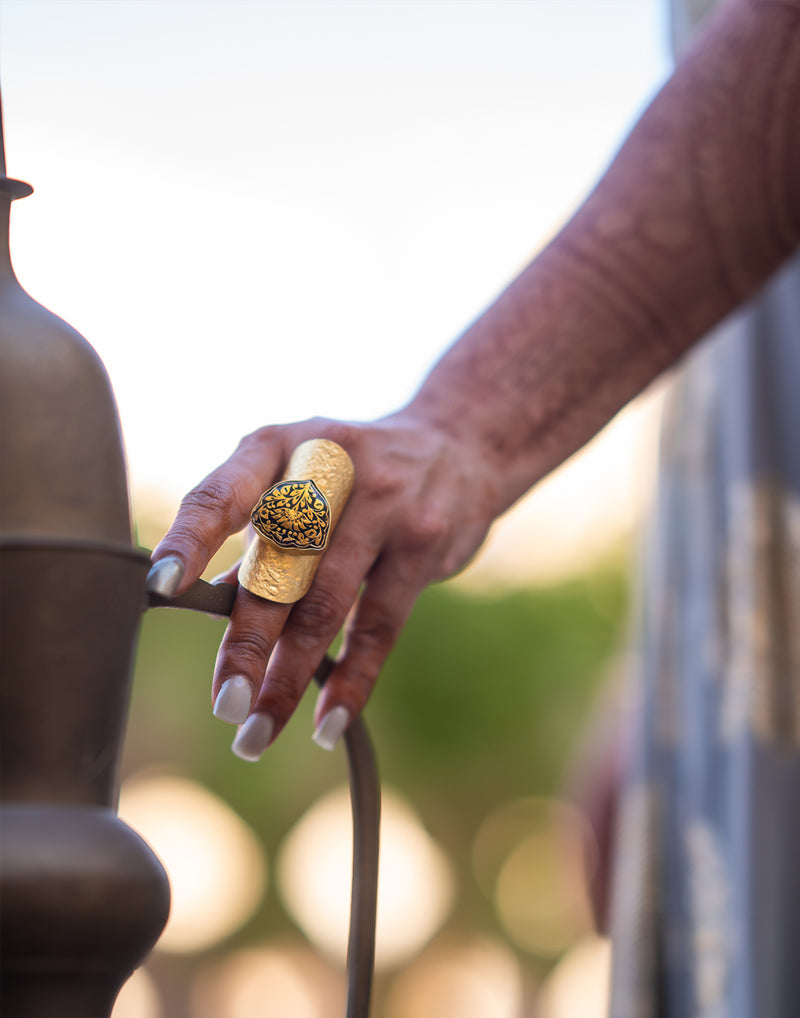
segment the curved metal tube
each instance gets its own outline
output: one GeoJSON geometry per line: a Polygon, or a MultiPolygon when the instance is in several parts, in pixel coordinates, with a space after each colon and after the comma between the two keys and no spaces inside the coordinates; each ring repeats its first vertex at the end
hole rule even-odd
{"type": "MultiPolygon", "coordinates": [[[[344,737],[348,763],[353,826],[353,853],[350,924],[347,961],[348,977],[348,996],[346,1018],[368,1018],[375,950],[380,818],[380,787],[373,748],[364,722],[359,716],[351,723],[344,737]]],[[[335,663],[327,654],[315,675],[315,680],[322,686],[335,663]]]]}
{"type": "MultiPolygon", "coordinates": [[[[380,822],[380,786],[374,752],[365,724],[360,717],[352,722],[344,736],[348,765],[353,824],[353,855],[350,922],[347,959],[348,992],[346,1018],[368,1018],[374,967],[380,822]]],[[[226,617],[231,615],[237,587],[231,584],[212,584],[199,580],[181,596],[170,600],[149,593],[147,607],[166,607],[183,608],[226,617]]],[[[333,668],[334,662],[327,654],[313,677],[321,687],[333,668]]]]}

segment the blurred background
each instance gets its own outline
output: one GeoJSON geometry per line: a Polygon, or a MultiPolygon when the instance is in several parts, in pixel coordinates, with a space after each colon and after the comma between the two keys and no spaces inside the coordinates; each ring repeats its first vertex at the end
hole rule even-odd
{"type": "MultiPolygon", "coordinates": [[[[104,359],[117,395],[126,439],[139,543],[156,544],[182,495],[257,426],[320,414],[361,420],[393,410],[411,395],[432,362],[563,223],[608,162],[638,113],[668,72],[664,10],[652,0],[0,0],[0,53],[9,173],[35,185],[35,196],[14,206],[11,249],[22,285],[86,336],[104,359]]],[[[637,533],[650,488],[658,397],[650,392],[497,524],[484,551],[463,575],[424,594],[366,710],[385,787],[375,1018],[601,1018],[611,950],[592,925],[588,895],[603,880],[603,849],[591,827],[587,772],[601,776],[585,746],[631,668],[629,633],[637,533]]],[[[343,756],[328,756],[310,742],[312,694],[287,730],[256,767],[231,756],[232,730],[210,716],[210,680],[221,622],[162,610],[144,618],[122,783],[121,812],[147,838],[170,870],[173,914],[157,951],[123,991],[114,1018],[331,1018],[344,1012],[343,958],[349,897],[350,821],[343,756]]],[[[212,575],[240,555],[234,536],[211,564],[212,575]]]]}

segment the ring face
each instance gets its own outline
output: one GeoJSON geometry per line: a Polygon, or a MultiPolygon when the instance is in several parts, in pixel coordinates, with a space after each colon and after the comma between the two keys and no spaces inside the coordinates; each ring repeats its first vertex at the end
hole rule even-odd
{"type": "Polygon", "coordinates": [[[321,552],[326,546],[330,528],[330,508],[325,497],[313,481],[309,479],[278,482],[265,491],[252,510],[251,522],[259,534],[280,548],[287,548],[310,552],[321,552]]]}

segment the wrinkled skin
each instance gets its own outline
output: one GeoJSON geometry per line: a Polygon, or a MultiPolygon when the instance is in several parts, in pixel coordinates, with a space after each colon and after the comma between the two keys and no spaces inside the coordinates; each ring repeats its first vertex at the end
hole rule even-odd
{"type": "Polygon", "coordinates": [[[347,618],[344,648],[317,704],[317,723],[335,706],[346,707],[350,719],[364,707],[386,657],[422,588],[459,570],[477,550],[494,518],[585,441],[728,312],[750,296],[800,243],[800,0],[732,0],[717,15],[642,117],[602,180],[564,229],[443,357],[408,408],[371,425],[318,420],[262,429],[244,439],[232,457],[188,495],[153,559],[175,555],[185,565],[178,593],[196,579],[225,538],[243,527],[259,495],[279,478],[293,448],[308,438],[331,438],[346,449],[356,465],[354,492],[307,595],[294,607],[264,602],[241,589],[216,665],[213,692],[230,676],[244,675],[254,692],[250,710],[273,716],[272,739],[288,720],[329,644],[347,618]]]}
{"type": "MultiPolygon", "coordinates": [[[[179,555],[186,564],[183,587],[198,575],[229,534],[243,528],[260,493],[279,477],[293,449],[308,438],[329,438],[346,448],[356,464],[356,479],[350,501],[324,555],[311,590],[296,606],[269,603],[240,588],[231,622],[221,646],[214,675],[213,697],[227,678],[241,674],[253,684],[253,709],[271,715],[276,736],[292,713],[332,640],[347,621],[344,650],[320,697],[316,715],[321,718],[332,704],[345,706],[352,717],[361,711],[369,696],[376,676],[423,587],[457,572],[479,548],[489,524],[500,509],[497,479],[485,462],[473,461],[451,435],[410,414],[400,414],[366,426],[315,419],[284,427],[265,427],[244,438],[230,459],[185,497],[176,520],[157,553],[179,555]]],[[[224,578],[234,581],[235,570],[224,578]]]]}

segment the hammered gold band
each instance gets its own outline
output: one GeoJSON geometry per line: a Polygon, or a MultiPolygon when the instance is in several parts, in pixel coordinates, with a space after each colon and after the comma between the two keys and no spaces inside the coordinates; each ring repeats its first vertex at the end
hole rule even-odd
{"type": "Polygon", "coordinates": [[[344,508],[352,488],[354,471],[351,459],[341,446],[326,439],[312,439],[298,446],[292,455],[282,480],[265,491],[253,508],[251,519],[257,534],[243,560],[238,573],[239,583],[253,594],[272,601],[289,604],[299,600],[309,589],[324,550],[344,508]]]}

